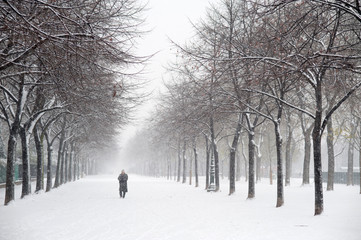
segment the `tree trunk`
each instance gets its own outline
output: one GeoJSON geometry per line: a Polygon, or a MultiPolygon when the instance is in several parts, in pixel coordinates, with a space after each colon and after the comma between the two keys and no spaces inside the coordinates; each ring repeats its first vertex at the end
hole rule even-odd
{"type": "Polygon", "coordinates": [[[199,186],[198,171],[198,155],[197,150],[196,143],[194,143],[194,149],[193,147],[194,155],[194,163],[195,179],[195,187],[198,187],[199,186]]]}
{"type": "Polygon", "coordinates": [[[248,163],[246,155],[244,149],[244,143],[242,139],[241,140],[241,145],[242,143],[241,148],[242,154],[244,161],[244,166],[245,182],[249,181],[248,180],[248,163]]]}
{"type": "Polygon", "coordinates": [[[178,162],[177,177],[177,182],[180,182],[181,170],[181,148],[180,139],[178,142],[178,162]]]}
{"type": "Polygon", "coordinates": [[[64,147],[63,145],[61,152],[60,168],[60,184],[61,186],[64,182],[64,147]]]}
{"type": "Polygon", "coordinates": [[[231,147],[230,152],[230,164],[229,171],[230,169],[229,178],[229,195],[233,194],[235,191],[235,159],[236,151],[235,149],[231,147]]]}
{"type": "Polygon", "coordinates": [[[216,187],[215,191],[219,191],[220,187],[219,170],[219,158],[217,146],[215,137],[214,126],[213,118],[211,116],[210,120],[210,124],[211,140],[212,148],[214,156],[215,172],[215,183],[216,187]]]}
{"type": "Polygon", "coordinates": [[[224,158],[221,158],[220,161],[220,176],[222,179],[223,180],[225,175],[224,172],[224,158]]]}
{"type": "Polygon", "coordinates": [[[67,169],[67,164],[66,160],[67,161],[66,157],[67,153],[66,154],[67,148],[67,142],[64,141],[63,146],[62,155],[61,174],[61,184],[63,184],[67,182],[66,176],[67,174],[66,175],[67,169]]]}
{"type": "Polygon", "coordinates": [[[76,177],[77,171],[76,173],[77,169],[77,162],[78,164],[77,153],[76,155],[75,151],[73,151],[73,177],[72,181],[76,181],[76,177]]]}
{"type": "Polygon", "coordinates": [[[192,176],[193,178],[192,173],[193,175],[192,171],[192,167],[193,161],[192,163],[192,158],[190,157],[189,172],[189,185],[192,185],[192,176]]]}
{"type": "Polygon", "coordinates": [[[6,206],[9,202],[14,200],[14,185],[15,185],[14,181],[15,165],[15,161],[16,145],[17,141],[18,129],[14,127],[10,131],[9,135],[7,153],[7,159],[6,180],[6,186],[5,199],[4,203],[6,206]]]}
{"type": "Polygon", "coordinates": [[[52,184],[52,153],[53,149],[52,145],[48,142],[47,152],[48,152],[47,170],[47,177],[46,192],[49,192],[51,190],[52,184]]]}
{"type": "Polygon", "coordinates": [[[37,126],[36,125],[33,131],[35,145],[36,149],[37,157],[37,163],[36,172],[37,176],[36,181],[36,188],[35,192],[40,192],[38,191],[43,190],[43,146],[42,139],[39,135],[37,126]]]}
{"type": "Polygon", "coordinates": [[[186,183],[186,141],[184,140],[183,148],[182,151],[183,167],[183,172],[182,183],[186,183]]]}
{"type": "Polygon", "coordinates": [[[333,128],[332,117],[330,117],[327,123],[327,141],[328,161],[328,172],[327,191],[335,190],[334,189],[334,174],[335,170],[334,155],[334,148],[333,141],[334,137],[333,132],[333,128]]]}
{"type": "Polygon", "coordinates": [[[361,122],[359,122],[360,131],[359,136],[360,136],[359,143],[359,171],[360,183],[359,181],[360,185],[360,195],[361,193],[361,122]]]}
{"type": "Polygon", "coordinates": [[[351,138],[349,139],[348,150],[348,160],[347,177],[347,186],[353,185],[353,166],[354,152],[353,139],[351,138]]]}
{"type": "Polygon", "coordinates": [[[166,163],[167,161],[167,180],[171,180],[172,179],[172,175],[171,170],[172,172],[171,158],[170,149],[168,149],[166,163]]]}
{"type": "Polygon", "coordinates": [[[290,121],[291,121],[290,114],[288,114],[287,130],[288,132],[286,147],[285,159],[286,169],[285,186],[289,186],[290,185],[291,171],[291,157],[292,159],[291,152],[292,135],[293,135],[291,124],[290,121]]]}
{"type": "Polygon", "coordinates": [[[259,144],[256,148],[256,150],[257,150],[255,155],[256,163],[256,182],[258,183],[261,179],[261,159],[260,146],[259,144]]]}
{"type": "Polygon", "coordinates": [[[76,169],[75,180],[79,180],[80,176],[80,170],[81,158],[80,154],[75,155],[77,156],[76,159],[76,169]]]}
{"type": "Polygon", "coordinates": [[[268,146],[268,150],[269,166],[269,175],[270,185],[273,185],[273,178],[272,163],[272,158],[271,143],[270,145],[271,141],[270,136],[271,135],[267,134],[268,146]]]}
{"type": "Polygon", "coordinates": [[[273,176],[272,165],[272,161],[270,157],[270,160],[269,173],[270,185],[273,185],[273,176]]]}
{"type": "MultiPolygon", "coordinates": [[[[173,180],[176,181],[177,181],[177,161],[178,157],[176,157],[175,162],[173,166],[174,166],[172,170],[173,172],[173,180]]],[[[178,151],[177,154],[178,156],[178,151]]]]}
{"type": "MultiPolygon", "coordinates": [[[[72,173],[73,157],[73,152],[74,146],[73,141],[70,145],[69,160],[68,177],[68,182],[71,182],[72,180],[72,173]]],[[[94,174],[94,163],[92,163],[91,168],[91,174],[94,174]]]]}
{"type": "Polygon", "coordinates": [[[249,159],[248,170],[249,170],[248,175],[248,198],[251,199],[255,197],[255,167],[254,165],[255,149],[254,134],[253,129],[252,128],[248,135],[249,141],[248,147],[249,149],[249,156],[248,161],[249,159]]]}
{"type": "Polygon", "coordinates": [[[209,186],[210,179],[209,179],[210,163],[210,152],[209,141],[207,136],[205,136],[206,146],[206,180],[205,189],[207,190],[209,186]]]}
{"type": "Polygon", "coordinates": [[[277,202],[276,207],[280,207],[283,206],[284,202],[284,197],[283,178],[283,168],[282,163],[283,165],[282,154],[282,138],[281,138],[279,122],[277,121],[274,122],[275,128],[276,145],[277,157],[277,202]]]}
{"type": "Polygon", "coordinates": [[[354,137],[356,133],[356,127],[352,117],[351,118],[351,130],[349,138],[348,153],[348,160],[347,179],[347,186],[354,185],[353,178],[353,174],[354,156],[354,137]]]}
{"type": "Polygon", "coordinates": [[[4,150],[5,145],[4,147],[4,142],[2,136],[3,136],[2,127],[3,127],[0,122],[0,158],[6,158],[5,149],[4,150]]]}
{"type": "Polygon", "coordinates": [[[54,188],[57,188],[60,184],[60,168],[61,162],[60,164],[61,160],[61,152],[62,144],[61,142],[59,147],[58,154],[58,155],[56,167],[56,173],[55,177],[54,188]]]}
{"type": "Polygon", "coordinates": [[[236,150],[236,152],[236,181],[240,181],[241,175],[241,162],[239,153],[238,151],[238,155],[236,150]]]}
{"type": "Polygon", "coordinates": [[[56,174],[55,179],[54,188],[56,188],[60,185],[61,179],[61,163],[63,150],[63,146],[65,138],[65,134],[66,118],[64,117],[62,126],[62,130],[61,135],[59,141],[58,155],[57,160],[56,174]]]}
{"type": "Polygon", "coordinates": [[[64,146],[64,156],[65,154],[64,164],[65,168],[64,166],[64,183],[67,183],[68,181],[68,150],[67,143],[65,143],[64,146]]]}
{"type": "Polygon", "coordinates": [[[310,167],[311,149],[311,133],[310,129],[305,133],[304,137],[305,137],[304,141],[305,141],[304,162],[303,167],[303,181],[302,183],[303,185],[308,184],[310,183],[309,179],[310,167]]]}
{"type": "Polygon", "coordinates": [[[41,145],[42,151],[42,160],[43,158],[42,165],[42,177],[41,175],[42,181],[41,179],[42,184],[41,189],[44,190],[45,188],[45,158],[44,141],[44,134],[42,134],[40,138],[41,145]]]}
{"type": "Polygon", "coordinates": [[[167,156],[167,180],[170,180],[171,178],[171,165],[170,162],[171,164],[170,157],[170,156],[167,156]]]}
{"type": "Polygon", "coordinates": [[[241,131],[242,118],[242,114],[239,114],[239,116],[236,129],[232,143],[230,151],[230,165],[229,180],[230,182],[229,195],[233,194],[235,191],[235,179],[236,171],[235,167],[236,163],[236,151],[238,144],[239,139],[241,131]]]}
{"type": "Polygon", "coordinates": [[[220,186],[219,169],[219,156],[218,152],[217,145],[214,141],[213,144],[213,152],[214,156],[215,170],[215,178],[216,190],[215,190],[216,192],[220,190],[220,186]]]}
{"type": "Polygon", "coordinates": [[[7,157],[6,183],[5,204],[6,206],[10,201],[14,200],[14,184],[15,186],[14,178],[16,157],[16,148],[17,138],[21,130],[20,125],[22,116],[24,112],[24,108],[26,100],[28,96],[29,92],[25,90],[25,78],[23,73],[19,77],[19,83],[20,83],[18,92],[19,94],[17,98],[18,100],[16,106],[16,110],[13,122],[9,130],[8,148],[7,157]]]}
{"type": "Polygon", "coordinates": [[[314,174],[315,196],[315,215],[320,215],[323,211],[324,208],[323,203],[322,170],[321,146],[322,128],[322,93],[321,84],[319,80],[316,89],[316,112],[314,122],[314,126],[312,134],[313,143],[314,165],[314,174]]]}
{"type": "Polygon", "coordinates": [[[31,176],[30,169],[29,150],[29,146],[30,136],[26,134],[26,128],[21,128],[20,131],[20,135],[22,146],[22,162],[23,166],[22,183],[22,191],[21,198],[23,198],[31,193],[31,176]]]}
{"type": "MultiPolygon", "coordinates": [[[[322,172],[321,151],[321,138],[320,134],[314,133],[313,141],[314,159],[314,174],[315,194],[315,215],[320,215],[323,211],[323,199],[322,178],[322,172]]],[[[318,130],[314,130],[314,132],[316,131],[318,130]]]]}

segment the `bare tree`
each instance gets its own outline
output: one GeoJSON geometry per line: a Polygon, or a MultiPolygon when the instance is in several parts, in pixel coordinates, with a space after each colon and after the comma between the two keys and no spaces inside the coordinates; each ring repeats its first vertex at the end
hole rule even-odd
{"type": "MultiPolygon", "coordinates": [[[[72,89],[71,94],[67,91],[76,83],[80,86],[87,85],[88,89],[98,79],[108,79],[106,86],[109,91],[108,100],[112,98],[123,108],[116,111],[124,111],[122,115],[127,116],[129,109],[129,105],[123,104],[135,102],[137,98],[126,96],[126,91],[131,91],[131,86],[115,80],[115,77],[124,77],[129,64],[141,63],[143,59],[136,57],[130,50],[135,43],[132,38],[139,34],[138,26],[143,21],[138,17],[143,8],[134,1],[94,1],[81,0],[70,2],[54,1],[50,3],[42,1],[1,1],[0,6],[0,26],[1,30],[0,53],[1,88],[4,98],[1,102],[2,114],[1,118],[7,122],[10,130],[8,149],[7,174],[7,183],[5,205],[14,199],[14,184],[13,180],[14,164],[14,148],[18,134],[21,136],[23,148],[23,196],[30,193],[30,179],[28,155],[28,147],[31,134],[36,123],[45,113],[55,109],[64,108],[64,103],[77,96],[77,89],[72,89]],[[43,98],[45,92],[52,93],[50,98],[43,98]],[[110,69],[116,66],[117,71],[110,69]],[[121,94],[123,102],[119,101],[121,94]]],[[[89,108],[84,108],[80,114],[84,114],[89,108]]],[[[83,101],[77,101],[78,106],[83,101]]]]}
{"type": "MultiPolygon", "coordinates": [[[[274,56],[264,57],[253,57],[253,58],[261,59],[273,64],[285,67],[297,73],[311,86],[314,91],[315,106],[313,114],[299,108],[297,109],[313,118],[314,124],[312,133],[314,158],[315,190],[315,215],[321,214],[323,210],[322,174],[321,153],[321,137],[328,120],[331,116],[339,107],[361,84],[361,82],[353,82],[352,80],[344,84],[344,86],[348,85],[347,89],[342,97],[339,97],[333,106],[325,114],[323,118],[323,92],[324,86],[327,81],[327,74],[329,69],[337,69],[347,71],[355,71],[354,65],[358,58],[350,55],[349,48],[342,47],[344,39],[342,36],[337,34],[341,26],[346,33],[349,21],[350,20],[338,11],[333,11],[326,6],[316,5],[302,2],[291,5],[287,5],[287,8],[303,6],[304,10],[306,6],[310,10],[300,17],[289,18],[291,23],[297,22],[297,25],[288,31],[287,27],[285,32],[289,37],[285,37],[292,48],[301,54],[286,55],[285,58],[278,58],[274,56]],[[294,39],[299,39],[307,32],[307,37],[300,42],[294,42],[294,39]],[[303,19],[303,21],[295,21],[295,19],[303,19]],[[313,51],[306,53],[305,49],[313,51]],[[302,64],[302,68],[298,68],[299,64],[302,64]],[[289,38],[291,36],[298,36],[295,38],[289,38]],[[298,46],[302,48],[297,50],[298,46]],[[307,59],[307,62],[301,59],[307,59]]],[[[287,105],[296,109],[297,107],[289,103],[287,105]]],[[[354,45],[356,43],[351,41],[347,43],[354,45]]]]}

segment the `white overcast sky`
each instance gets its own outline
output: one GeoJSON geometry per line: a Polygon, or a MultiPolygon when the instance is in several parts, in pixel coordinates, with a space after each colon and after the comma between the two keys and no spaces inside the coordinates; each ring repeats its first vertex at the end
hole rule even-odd
{"type": "MultiPolygon", "coordinates": [[[[218,0],[143,0],[147,3],[147,9],[144,15],[146,19],[143,29],[152,30],[144,36],[139,42],[138,48],[139,54],[143,56],[157,53],[150,61],[143,76],[146,80],[150,81],[148,90],[154,92],[154,97],[156,97],[162,86],[162,80],[165,70],[164,68],[172,58],[171,51],[171,44],[169,38],[173,41],[181,44],[194,35],[191,22],[195,23],[205,16],[206,10],[212,2],[216,2],[218,0]]],[[[120,136],[123,145],[136,131],[142,127],[141,124],[142,119],[146,118],[154,108],[155,102],[151,100],[139,108],[136,115],[139,119],[137,123],[127,126],[120,136]]]]}
{"type": "Polygon", "coordinates": [[[139,42],[139,51],[141,55],[148,55],[158,52],[150,61],[148,68],[146,77],[153,81],[151,88],[158,90],[162,80],[162,76],[164,72],[164,66],[171,60],[172,56],[170,52],[171,44],[169,39],[178,43],[182,44],[194,34],[191,22],[196,23],[200,18],[205,16],[206,10],[210,3],[216,0],[143,0],[148,2],[147,7],[148,10],[145,13],[146,20],[144,28],[152,30],[144,36],[143,40],[139,42]]]}

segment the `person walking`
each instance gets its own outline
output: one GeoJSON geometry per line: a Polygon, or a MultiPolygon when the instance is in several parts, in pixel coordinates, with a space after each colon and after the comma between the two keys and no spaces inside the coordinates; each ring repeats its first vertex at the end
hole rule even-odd
{"type": "Polygon", "coordinates": [[[124,169],[120,172],[122,173],[118,176],[119,186],[119,190],[120,198],[125,198],[125,195],[128,190],[127,187],[128,176],[125,172],[124,169]]]}

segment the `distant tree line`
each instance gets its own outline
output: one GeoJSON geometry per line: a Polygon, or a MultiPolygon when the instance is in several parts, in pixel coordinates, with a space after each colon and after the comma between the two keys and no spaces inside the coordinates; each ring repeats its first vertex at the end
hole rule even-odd
{"type": "Polygon", "coordinates": [[[129,69],[136,69],[136,64],[141,64],[145,60],[134,54],[133,48],[140,33],[139,26],[142,22],[140,15],[143,9],[136,0],[93,0],[51,1],[29,0],[19,1],[5,0],[0,2],[0,114],[2,139],[8,139],[6,146],[6,186],[5,205],[14,200],[14,172],[17,144],[21,144],[22,173],[22,198],[31,193],[30,174],[29,145],[35,145],[37,157],[37,171],[36,192],[44,189],[48,191],[68,181],[76,179],[82,165],[93,169],[87,159],[91,151],[107,146],[116,134],[118,129],[128,121],[130,111],[139,101],[139,97],[133,93],[140,84],[129,69]],[[56,161],[56,171],[52,172],[52,161],[56,161]],[[52,159],[55,152],[58,159],[52,159]],[[46,161],[47,169],[42,169],[46,161]]]}
{"type": "Polygon", "coordinates": [[[333,190],[336,152],[334,146],[338,143],[348,147],[348,184],[352,185],[354,150],[361,151],[361,109],[358,103],[360,98],[361,74],[361,14],[360,1],[305,1],[221,0],[209,8],[204,19],[194,24],[195,36],[184,44],[175,43],[175,60],[168,68],[166,85],[167,89],[160,98],[157,108],[149,121],[149,126],[138,135],[129,151],[138,169],[145,174],[175,176],[177,181],[186,182],[186,177],[194,175],[198,185],[198,166],[205,165],[206,189],[210,180],[209,172],[210,164],[214,162],[215,185],[218,192],[223,169],[221,159],[228,158],[229,195],[235,191],[235,182],[243,171],[248,183],[248,198],[255,198],[255,184],[260,178],[262,169],[269,169],[270,182],[275,171],[277,182],[277,192],[276,207],[284,205],[284,186],[290,185],[292,158],[294,151],[300,151],[304,157],[302,169],[303,184],[310,184],[310,171],[314,177],[315,195],[315,215],[321,214],[324,209],[321,148],[325,137],[327,146],[327,173],[327,190],[333,190]],[[309,170],[313,153],[313,171],[309,170]],[[197,154],[201,146],[204,150],[202,154],[197,154]],[[139,151],[140,146],[148,151],[139,151]]]}

